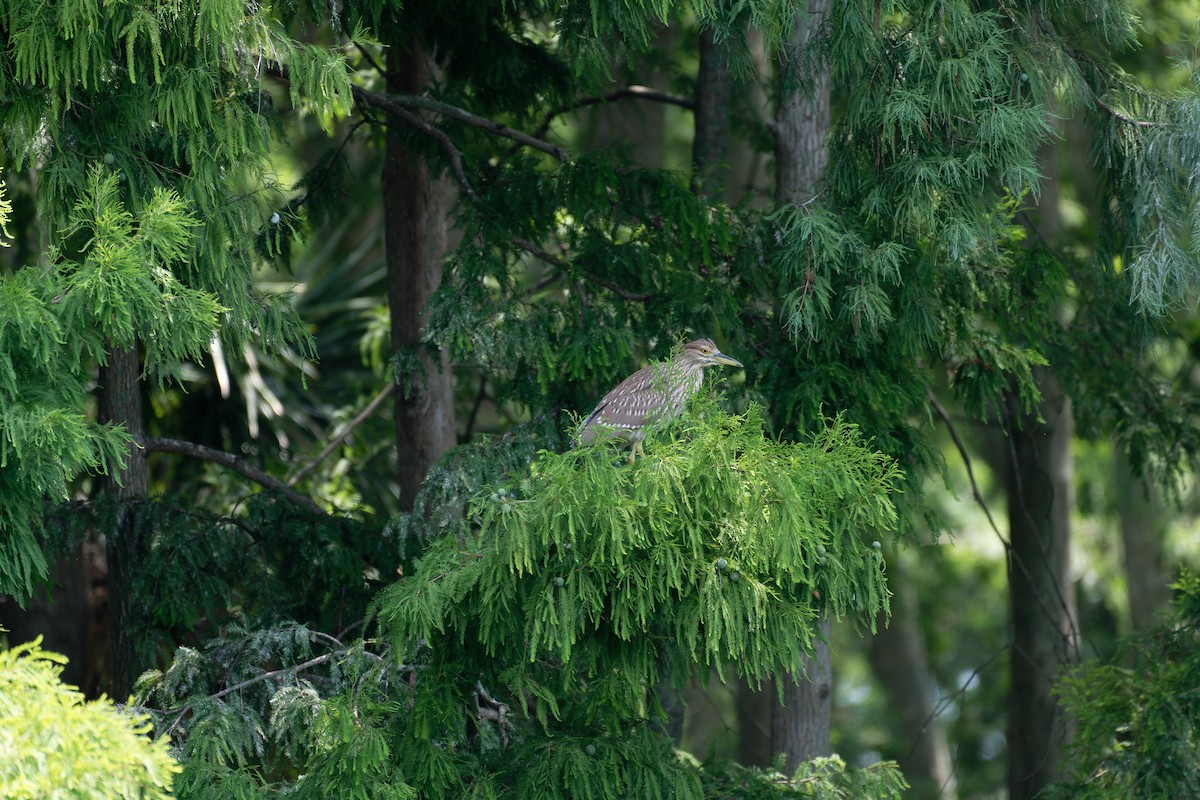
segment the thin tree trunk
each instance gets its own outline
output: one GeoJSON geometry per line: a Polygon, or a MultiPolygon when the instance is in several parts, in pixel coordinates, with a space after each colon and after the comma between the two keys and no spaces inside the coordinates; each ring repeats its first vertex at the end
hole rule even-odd
{"type": "Polygon", "coordinates": [[[873,673],[885,691],[888,705],[899,714],[903,733],[901,741],[902,754],[896,759],[911,788],[909,797],[943,800],[955,800],[957,793],[951,753],[941,721],[936,718],[932,694],[931,675],[924,638],[917,621],[919,612],[917,595],[901,559],[891,558],[888,562],[888,584],[893,594],[891,623],[885,628],[886,619],[879,619],[879,632],[869,640],[868,660],[873,673]]]}
{"type": "MultiPolygon", "coordinates": [[[[832,670],[831,655],[827,642],[817,641],[813,656],[805,659],[806,676],[798,682],[783,677],[783,706],[775,708],[772,717],[771,734],[772,752],[784,755],[784,772],[791,775],[802,761],[831,754],[832,670]]],[[[821,619],[821,630],[826,637],[830,636],[831,624],[827,616],[821,619]]]]}
{"type": "MultiPolygon", "coordinates": [[[[1024,413],[1014,392],[1008,397],[1007,424],[1009,455],[1006,482],[1011,548],[1008,569],[1013,644],[1010,663],[1009,800],[1028,800],[1059,777],[1063,752],[1071,737],[1071,726],[1052,692],[1063,666],[1078,660],[1077,614],[1069,567],[1070,517],[1074,502],[1071,405],[1049,369],[1036,369],[1034,375],[1043,396],[1038,416],[1024,413]]],[[[1060,242],[1063,226],[1061,207],[1061,155],[1057,137],[1042,145],[1037,156],[1044,178],[1037,207],[1025,219],[1033,242],[1060,242]]]]}
{"type": "MultiPolygon", "coordinates": [[[[779,99],[774,118],[776,173],[775,195],[778,203],[804,203],[815,197],[819,179],[828,159],[825,143],[830,124],[830,80],[828,68],[822,65],[814,69],[811,49],[829,11],[829,0],[810,0],[807,14],[793,19],[793,33],[782,54],[778,81],[779,99]]],[[[774,710],[770,727],[773,753],[784,755],[786,772],[791,773],[800,762],[831,753],[830,738],[832,692],[832,664],[827,644],[818,641],[813,655],[805,664],[807,679],[796,682],[784,677],[782,689],[783,707],[774,710]]],[[[821,622],[825,636],[829,635],[830,625],[828,617],[821,622]]]]}
{"type": "Polygon", "coordinates": [[[1008,418],[1011,449],[1007,485],[1010,538],[1009,588],[1013,638],[1011,668],[1009,740],[1009,799],[1031,800],[1059,776],[1062,754],[1070,736],[1070,727],[1052,692],[1062,667],[1077,660],[1076,612],[1069,567],[1070,515],[1073,504],[1073,464],[1070,449],[1073,428],[1069,399],[1061,396],[1053,376],[1041,370],[1040,381],[1044,397],[1040,410],[1044,424],[1018,410],[1016,397],[1010,399],[1008,418]]]}
{"type": "Polygon", "coordinates": [[[1116,493],[1132,628],[1136,631],[1144,631],[1162,622],[1161,613],[1169,601],[1168,578],[1165,564],[1164,543],[1168,520],[1161,494],[1153,483],[1135,476],[1127,459],[1119,449],[1114,447],[1116,493]]]}
{"type": "MultiPolygon", "coordinates": [[[[140,445],[134,445],[127,454],[124,469],[109,476],[105,482],[106,490],[114,494],[120,503],[112,528],[106,531],[109,609],[113,646],[112,697],[123,702],[131,692],[136,679],[146,666],[139,633],[149,623],[145,609],[149,607],[150,598],[136,598],[130,588],[149,548],[149,534],[141,520],[140,502],[147,497],[148,479],[145,455],[140,445]]],[[[141,366],[136,346],[132,348],[112,348],[107,365],[101,369],[99,414],[101,421],[121,424],[137,443],[145,439],[140,380],[141,366]]]]}
{"type": "MultiPolygon", "coordinates": [[[[445,248],[449,188],[445,181],[433,178],[421,154],[410,146],[400,130],[392,129],[388,133],[382,179],[392,349],[397,353],[415,353],[419,367],[415,375],[406,376],[411,382],[408,392],[396,391],[395,423],[400,501],[402,509],[411,510],[429,468],[456,442],[452,377],[447,356],[420,343],[428,302],[440,283],[445,248]]],[[[415,40],[394,43],[389,50],[389,92],[419,95],[430,83],[434,64],[415,40]]]]}
{"type": "Polygon", "coordinates": [[[811,49],[830,8],[830,0],[809,0],[807,16],[798,16],[793,21],[793,34],[782,55],[778,78],[779,99],[773,122],[775,140],[776,186],[776,201],[804,203],[816,194],[819,179],[829,158],[825,142],[830,126],[830,74],[826,64],[813,69],[811,49]]]}
{"type": "Polygon", "coordinates": [[[712,29],[703,29],[700,34],[699,53],[699,68],[695,93],[693,163],[695,180],[701,194],[712,201],[723,200],[730,121],[731,80],[723,46],[714,41],[712,29]]]}

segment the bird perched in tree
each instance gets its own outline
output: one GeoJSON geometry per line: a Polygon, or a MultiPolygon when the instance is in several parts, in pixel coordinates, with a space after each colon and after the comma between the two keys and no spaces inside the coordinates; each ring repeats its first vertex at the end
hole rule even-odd
{"type": "Polygon", "coordinates": [[[575,436],[575,443],[586,444],[593,442],[602,431],[611,430],[615,437],[632,443],[630,462],[634,460],[651,425],[678,416],[688,399],[701,387],[704,368],[716,365],[742,367],[741,362],[722,353],[711,339],[703,338],[686,343],[670,361],[651,364],[633,373],[602,398],[594,410],[580,425],[575,436]]]}

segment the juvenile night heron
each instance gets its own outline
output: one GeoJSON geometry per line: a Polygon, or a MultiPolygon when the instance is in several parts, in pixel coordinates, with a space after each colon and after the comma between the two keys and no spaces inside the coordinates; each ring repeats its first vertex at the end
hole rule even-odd
{"type": "Polygon", "coordinates": [[[742,367],[741,362],[720,352],[712,340],[704,338],[688,342],[670,361],[651,364],[633,373],[602,398],[594,410],[581,424],[575,436],[575,443],[589,444],[603,431],[610,429],[615,437],[632,443],[631,462],[641,449],[648,429],[653,424],[673,418],[681,412],[688,399],[702,384],[704,368],[716,365],[742,367]]]}

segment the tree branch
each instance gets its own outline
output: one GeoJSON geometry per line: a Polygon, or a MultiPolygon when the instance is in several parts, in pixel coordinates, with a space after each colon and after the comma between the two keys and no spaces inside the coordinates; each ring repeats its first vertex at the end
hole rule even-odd
{"type": "Polygon", "coordinates": [[[364,104],[401,117],[408,121],[404,115],[398,114],[398,110],[417,109],[425,110],[457,120],[548,154],[561,161],[570,161],[570,154],[565,149],[536,137],[511,128],[499,122],[475,114],[459,107],[418,95],[396,94],[384,94],[353,85],[352,92],[354,97],[364,104]]]}
{"type": "Polygon", "coordinates": [[[328,443],[317,456],[304,465],[286,481],[286,486],[291,487],[320,464],[339,446],[348,438],[351,433],[371,416],[379,406],[394,390],[395,386],[394,382],[388,382],[380,392],[335,436],[328,443]]]}
{"type": "Polygon", "coordinates": [[[596,105],[627,99],[638,99],[678,106],[693,111],[696,105],[692,98],[672,94],[640,85],[629,85],[603,95],[580,98],[569,104],[547,113],[534,135],[538,137],[544,136],[554,119],[563,114],[596,105]]]}
{"type": "Polygon", "coordinates": [[[1138,127],[1147,128],[1161,127],[1161,123],[1134,118],[1116,109],[1108,103],[1098,94],[1094,94],[1094,101],[1098,107],[1118,120],[1138,127]]]}
{"type": "MultiPolygon", "coordinates": [[[[222,690],[208,696],[208,700],[215,700],[250,686],[282,675],[293,674],[323,664],[346,651],[342,650],[325,654],[313,658],[300,664],[263,673],[222,690]]],[[[169,736],[179,725],[188,713],[194,710],[193,704],[189,702],[176,711],[168,712],[177,714],[176,718],[168,728],[163,732],[162,736],[169,736]]]]}
{"type": "Polygon", "coordinates": [[[1007,553],[1012,553],[1011,543],[1004,537],[993,517],[980,490],[974,474],[972,462],[965,446],[957,431],[949,415],[936,396],[931,387],[926,386],[927,396],[931,406],[945,425],[959,453],[965,467],[972,491],[972,497],[982,510],[996,535],[1007,553]]]}
{"type": "Polygon", "coordinates": [[[142,443],[147,452],[168,452],[184,455],[222,465],[237,472],[252,481],[270,490],[275,491],[300,504],[320,515],[327,516],[327,513],[310,498],[291,489],[287,484],[255,467],[240,457],[230,453],[187,441],[164,438],[150,438],[142,443]]]}
{"type": "MultiPolygon", "coordinates": [[[[438,141],[446,152],[456,182],[462,191],[473,201],[478,201],[479,197],[464,170],[461,152],[444,132],[400,105],[388,102],[385,107],[376,106],[418,131],[438,141]]],[[[380,96],[386,100],[386,96],[380,96]]]]}

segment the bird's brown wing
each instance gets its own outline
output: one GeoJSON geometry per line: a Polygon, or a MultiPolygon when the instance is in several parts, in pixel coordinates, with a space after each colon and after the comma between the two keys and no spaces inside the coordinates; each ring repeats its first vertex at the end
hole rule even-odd
{"type": "Polygon", "coordinates": [[[592,442],[600,429],[611,428],[616,435],[628,438],[641,431],[658,417],[665,403],[665,394],[662,387],[661,365],[650,365],[632,374],[601,399],[597,406],[581,424],[576,435],[577,442],[584,444],[592,442]]]}

